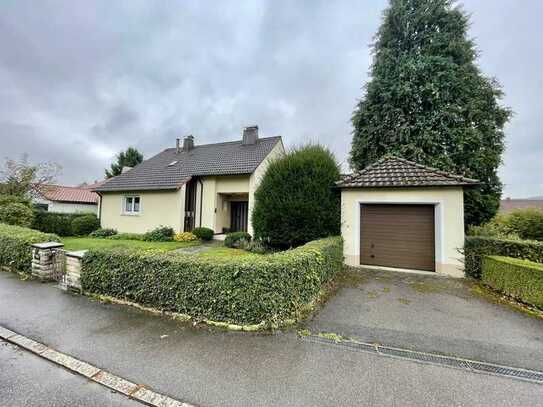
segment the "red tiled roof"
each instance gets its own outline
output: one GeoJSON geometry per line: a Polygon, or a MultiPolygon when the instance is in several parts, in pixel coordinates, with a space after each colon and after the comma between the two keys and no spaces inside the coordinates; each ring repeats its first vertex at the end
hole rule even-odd
{"type": "Polygon", "coordinates": [[[507,213],[517,209],[526,209],[530,208],[543,210],[543,200],[529,199],[506,199],[500,201],[500,207],[499,211],[502,213],[507,213]]]}
{"type": "Polygon", "coordinates": [[[45,185],[40,187],[40,194],[46,199],[52,201],[71,202],[75,203],[98,204],[98,194],[95,193],[86,188],[51,185],[45,185]]]}

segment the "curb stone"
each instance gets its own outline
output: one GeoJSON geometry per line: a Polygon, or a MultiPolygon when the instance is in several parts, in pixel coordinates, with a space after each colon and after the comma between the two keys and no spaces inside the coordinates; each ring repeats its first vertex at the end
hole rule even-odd
{"type": "Polygon", "coordinates": [[[193,405],[179,401],[162,394],[153,391],[139,384],[134,383],[90,364],[50,348],[43,344],[5,328],[0,325],[0,339],[10,342],[56,364],[106,387],[123,394],[130,398],[153,407],[195,407],[193,405]]]}

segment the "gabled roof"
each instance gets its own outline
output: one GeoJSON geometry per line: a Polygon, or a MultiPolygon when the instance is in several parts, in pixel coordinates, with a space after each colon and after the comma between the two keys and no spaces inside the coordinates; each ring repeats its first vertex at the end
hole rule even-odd
{"type": "Polygon", "coordinates": [[[362,170],[351,174],[342,176],[342,179],[335,184],[342,188],[368,188],[391,187],[429,187],[477,185],[479,181],[452,174],[430,167],[421,165],[411,161],[391,155],[388,155],[378,161],[362,170]]]}
{"type": "Polygon", "coordinates": [[[122,174],[108,180],[93,190],[100,192],[117,191],[158,190],[175,189],[181,186],[194,176],[233,175],[251,174],[280,141],[282,137],[272,137],[268,138],[259,138],[255,144],[243,144],[239,141],[202,145],[196,145],[190,150],[177,153],[176,148],[169,148],[122,174]]]}
{"type": "Polygon", "coordinates": [[[51,201],[75,203],[92,204],[97,204],[98,200],[98,195],[90,190],[85,188],[54,185],[41,185],[39,188],[39,194],[45,199],[51,201]]]}

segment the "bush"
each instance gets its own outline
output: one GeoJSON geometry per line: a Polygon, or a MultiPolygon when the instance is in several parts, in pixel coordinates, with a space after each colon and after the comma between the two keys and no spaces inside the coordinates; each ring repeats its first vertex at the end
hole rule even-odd
{"type": "Polygon", "coordinates": [[[174,232],[173,228],[164,226],[160,226],[144,234],[143,240],[148,241],[172,241],[174,236],[174,232]]]}
{"type": "Polygon", "coordinates": [[[543,240],[543,211],[538,209],[528,208],[530,209],[518,209],[506,214],[500,214],[494,217],[490,222],[478,227],[471,227],[468,231],[469,235],[485,236],[514,239],[539,240],[543,240]]]}
{"type": "Polygon", "coordinates": [[[192,230],[192,232],[197,238],[202,240],[204,241],[208,241],[212,240],[214,233],[213,229],[202,227],[197,227],[192,230]]]}
{"type": "Polygon", "coordinates": [[[254,241],[249,241],[243,244],[242,244],[240,248],[247,251],[258,254],[266,254],[272,252],[273,250],[266,245],[263,241],[259,240],[252,240],[254,241]]]}
{"type": "Polygon", "coordinates": [[[74,236],[75,234],[72,225],[74,220],[78,218],[90,215],[96,217],[95,215],[86,213],[59,213],[36,210],[34,212],[34,220],[31,228],[47,233],[53,233],[62,236],[74,236]]]}
{"type": "Polygon", "coordinates": [[[0,195],[0,206],[2,206],[13,203],[17,203],[22,204],[26,206],[31,207],[31,204],[29,199],[22,197],[14,195],[0,195]]]}
{"type": "Polygon", "coordinates": [[[464,251],[465,259],[465,272],[467,276],[479,279],[481,274],[482,257],[489,255],[504,256],[528,260],[539,263],[543,263],[543,242],[536,241],[500,239],[489,237],[480,237],[470,236],[465,239],[464,251]]]}
{"type": "Polygon", "coordinates": [[[295,247],[312,240],[327,236],[338,235],[340,230],[340,193],[334,187],[340,176],[339,166],[331,152],[320,146],[310,145],[291,152],[285,156],[271,163],[255,193],[255,205],[252,217],[255,238],[264,240],[274,247],[283,248],[295,247]]]}
{"type": "Polygon", "coordinates": [[[185,242],[194,241],[198,240],[198,237],[194,234],[190,232],[181,232],[183,233],[178,233],[174,236],[174,240],[178,242],[185,242]]]}
{"type": "Polygon", "coordinates": [[[7,224],[25,227],[29,227],[32,225],[34,214],[31,208],[21,203],[7,203],[7,204],[0,206],[0,222],[7,224]]]}
{"type": "Polygon", "coordinates": [[[536,240],[543,240],[543,211],[536,209],[520,209],[511,212],[505,216],[505,224],[511,234],[512,233],[517,234],[521,239],[536,240]]]}
{"type": "Polygon", "coordinates": [[[30,248],[31,244],[55,241],[60,242],[60,238],[56,235],[52,234],[47,234],[27,228],[0,223],[0,266],[12,268],[12,270],[30,273],[31,271],[32,256],[30,248]]]}
{"type": "Polygon", "coordinates": [[[145,236],[144,234],[130,233],[118,233],[118,234],[107,237],[107,239],[116,240],[136,240],[143,241],[145,236]]]}
{"type": "Polygon", "coordinates": [[[496,256],[487,256],[483,258],[482,269],[482,282],[489,287],[523,302],[543,309],[543,264],[508,257],[496,256]]]}
{"type": "Polygon", "coordinates": [[[240,248],[240,244],[241,245],[245,242],[250,242],[252,238],[250,234],[246,232],[240,231],[239,232],[235,232],[227,234],[224,241],[224,245],[227,247],[234,248],[240,248]]]}
{"type": "Polygon", "coordinates": [[[81,236],[88,235],[96,230],[100,228],[100,221],[95,214],[85,214],[80,216],[76,217],[72,220],[71,227],[73,235],[77,236],[81,236]]]}
{"type": "Polygon", "coordinates": [[[106,238],[112,236],[117,235],[117,230],[109,228],[101,228],[92,232],[89,236],[93,238],[106,238]]]}
{"type": "Polygon", "coordinates": [[[252,324],[265,322],[269,325],[280,324],[288,319],[299,318],[302,310],[317,297],[323,283],[329,280],[341,269],[343,261],[341,237],[333,237],[312,242],[298,248],[266,256],[250,256],[217,262],[210,258],[202,258],[197,256],[150,253],[132,250],[94,249],[87,252],[82,261],[81,284],[84,291],[112,296],[165,310],[187,314],[195,318],[241,324],[252,324]]]}

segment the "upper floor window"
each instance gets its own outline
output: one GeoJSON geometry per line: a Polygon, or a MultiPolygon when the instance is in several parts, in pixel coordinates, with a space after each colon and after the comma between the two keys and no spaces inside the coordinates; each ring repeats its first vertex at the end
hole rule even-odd
{"type": "Polygon", "coordinates": [[[140,211],[140,197],[138,196],[130,196],[124,198],[124,213],[129,214],[138,214],[140,211]]]}

